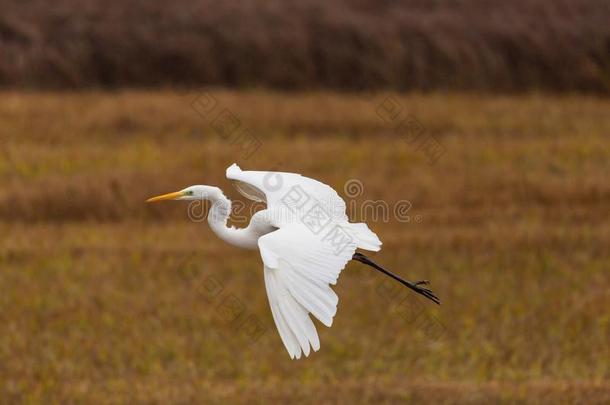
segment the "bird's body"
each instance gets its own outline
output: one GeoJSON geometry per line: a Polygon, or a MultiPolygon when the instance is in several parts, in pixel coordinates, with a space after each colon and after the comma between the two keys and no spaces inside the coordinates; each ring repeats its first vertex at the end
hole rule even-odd
{"type": "Polygon", "coordinates": [[[254,214],[247,228],[238,228],[226,226],[231,212],[231,202],[219,188],[210,186],[191,186],[181,191],[153,198],[148,201],[172,199],[185,200],[205,199],[211,202],[208,220],[210,227],[218,237],[228,243],[241,248],[259,250],[263,262],[265,284],[273,317],[283,343],[292,358],[300,358],[302,353],[308,356],[311,348],[318,350],[320,346],[318,334],[309,314],[313,315],[329,328],[337,309],[338,297],[329,285],[335,284],[340,273],[349,261],[353,259],[367,264],[397,279],[410,288],[434,300],[435,296],[428,290],[419,286],[424,282],[412,283],[403,280],[377,265],[361,254],[355,252],[357,248],[374,251],[381,250],[381,240],[363,223],[350,223],[346,214],[346,203],[331,187],[318,181],[294,173],[255,171],[243,171],[234,163],[227,170],[227,178],[232,181],[239,192],[251,200],[267,203],[267,208],[254,214]]]}

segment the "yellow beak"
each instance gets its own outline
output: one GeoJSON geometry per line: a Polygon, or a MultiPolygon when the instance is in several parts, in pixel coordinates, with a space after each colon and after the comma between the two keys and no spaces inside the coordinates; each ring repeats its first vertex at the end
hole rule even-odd
{"type": "Polygon", "coordinates": [[[153,202],[165,200],[172,200],[180,197],[184,195],[182,191],[177,191],[179,192],[174,192],[154,197],[148,199],[146,202],[153,202]]]}

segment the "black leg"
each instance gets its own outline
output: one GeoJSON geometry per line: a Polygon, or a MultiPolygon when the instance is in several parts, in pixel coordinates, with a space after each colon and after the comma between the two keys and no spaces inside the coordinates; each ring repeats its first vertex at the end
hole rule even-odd
{"type": "Polygon", "coordinates": [[[430,284],[428,280],[424,280],[412,282],[403,279],[399,276],[385,269],[374,262],[369,258],[362,254],[357,252],[353,255],[352,259],[368,265],[392,278],[414,291],[422,295],[436,303],[440,305],[440,300],[432,291],[427,288],[421,286],[430,284]]]}

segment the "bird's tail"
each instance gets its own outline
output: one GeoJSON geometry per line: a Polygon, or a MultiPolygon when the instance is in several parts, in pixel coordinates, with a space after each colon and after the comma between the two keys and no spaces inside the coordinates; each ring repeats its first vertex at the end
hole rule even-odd
{"type": "Polygon", "coordinates": [[[348,223],[343,226],[346,231],[354,240],[358,248],[371,251],[380,251],[382,243],[376,234],[369,229],[366,223],[348,223]]]}

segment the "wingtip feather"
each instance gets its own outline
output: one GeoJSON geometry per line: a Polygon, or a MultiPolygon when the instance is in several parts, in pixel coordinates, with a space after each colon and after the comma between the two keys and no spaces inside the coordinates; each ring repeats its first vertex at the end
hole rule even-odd
{"type": "Polygon", "coordinates": [[[231,164],[226,170],[226,176],[228,176],[233,173],[241,172],[241,170],[239,166],[235,163],[231,164]]]}

